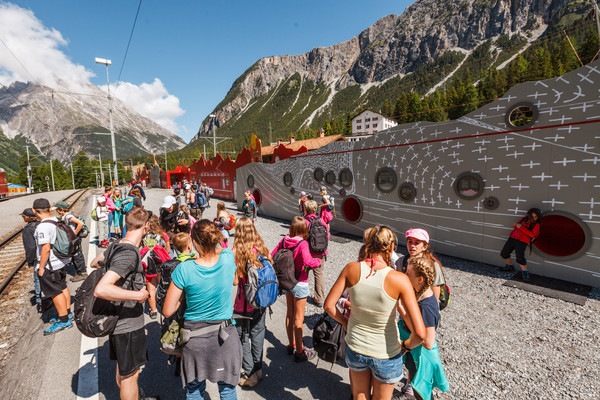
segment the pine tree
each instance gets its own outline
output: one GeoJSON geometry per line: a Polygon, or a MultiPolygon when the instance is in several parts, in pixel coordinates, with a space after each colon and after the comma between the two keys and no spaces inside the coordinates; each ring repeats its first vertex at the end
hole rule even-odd
{"type": "Polygon", "coordinates": [[[585,40],[578,51],[581,60],[583,64],[586,64],[592,61],[592,60],[597,54],[599,50],[600,44],[597,31],[596,33],[593,29],[588,30],[585,40]]]}

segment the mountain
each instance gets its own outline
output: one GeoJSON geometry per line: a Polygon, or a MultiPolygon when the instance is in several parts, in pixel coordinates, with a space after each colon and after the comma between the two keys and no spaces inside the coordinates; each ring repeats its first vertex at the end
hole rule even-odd
{"type": "MultiPolygon", "coordinates": [[[[502,68],[539,39],[548,29],[550,23],[572,24],[592,11],[590,3],[579,0],[419,0],[408,7],[402,15],[388,15],[350,40],[328,47],[315,48],[306,54],[264,57],[260,59],[235,81],[226,96],[214,109],[215,119],[207,117],[199,128],[198,137],[209,133],[215,123],[218,136],[227,136],[235,138],[222,146],[223,150],[234,144],[248,143],[252,133],[270,141],[307,128],[318,129],[334,118],[345,118],[365,107],[381,112],[386,102],[395,103],[402,92],[415,92],[422,97],[458,77],[477,83],[486,70],[493,67],[502,68]],[[560,17],[569,6],[570,19],[560,17]]],[[[188,147],[193,148],[199,141],[193,140],[188,147]]]]}
{"type": "MultiPolygon", "coordinates": [[[[30,144],[45,157],[58,159],[63,162],[69,162],[81,150],[93,156],[101,154],[104,159],[112,158],[111,140],[109,135],[95,135],[94,132],[109,133],[108,102],[106,92],[92,85],[83,89],[84,93],[73,93],[32,83],[14,82],[8,89],[0,88],[0,150],[4,156],[0,160],[0,167],[4,168],[11,174],[16,171],[18,157],[24,153],[24,144],[30,144]]],[[[168,151],[181,149],[185,144],[183,139],[131,109],[118,99],[113,97],[113,116],[117,154],[117,158],[122,159],[137,155],[163,153],[165,140],[168,151]]]]}

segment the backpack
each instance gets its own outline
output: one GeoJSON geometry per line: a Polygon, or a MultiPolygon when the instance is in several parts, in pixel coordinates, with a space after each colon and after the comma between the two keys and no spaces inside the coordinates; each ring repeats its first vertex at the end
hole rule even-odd
{"type": "Polygon", "coordinates": [[[228,223],[224,228],[224,229],[229,230],[233,229],[235,227],[236,219],[234,215],[230,214],[229,222],[228,223]]]}
{"type": "Polygon", "coordinates": [[[263,309],[269,307],[277,300],[278,292],[278,283],[275,271],[269,259],[262,255],[257,255],[258,261],[262,264],[262,268],[257,268],[254,264],[248,265],[246,282],[244,286],[244,293],[247,303],[252,307],[256,309],[263,309]]]}
{"type": "Polygon", "coordinates": [[[52,250],[55,256],[60,259],[71,259],[76,254],[80,247],[80,239],[74,232],[72,228],[63,221],[44,220],[40,223],[50,223],[56,226],[56,239],[52,246],[52,250]]]}
{"type": "Polygon", "coordinates": [[[333,210],[335,206],[335,200],[333,196],[328,195],[329,205],[327,206],[328,210],[333,210]]]}
{"type": "Polygon", "coordinates": [[[79,239],[80,238],[87,238],[89,234],[89,229],[86,224],[84,219],[77,216],[72,213],[68,212],[63,218],[63,221],[68,224],[68,219],[72,217],[78,219],[82,221],[84,225],[83,227],[78,234],[79,239]]]}
{"type": "Polygon", "coordinates": [[[99,220],[97,214],[96,207],[94,207],[91,212],[91,218],[93,221],[97,221],[99,220]]]}
{"type": "Polygon", "coordinates": [[[214,194],[214,190],[210,187],[207,187],[207,192],[209,196],[212,196],[214,194]]]}
{"type": "Polygon", "coordinates": [[[346,333],[342,325],[328,316],[325,312],[316,324],[313,330],[313,347],[319,358],[325,361],[333,363],[337,361],[343,361],[345,358],[346,346],[345,337],[346,333]]]}
{"type": "Polygon", "coordinates": [[[171,355],[181,355],[183,343],[182,339],[183,333],[183,320],[175,318],[162,319],[161,325],[160,344],[160,349],[163,353],[171,355]]]}
{"type": "Polygon", "coordinates": [[[177,266],[181,261],[175,258],[174,259],[168,260],[162,263],[160,267],[160,279],[158,283],[157,283],[155,295],[157,304],[162,307],[171,281],[171,275],[177,266]]]}
{"type": "Polygon", "coordinates": [[[202,208],[206,207],[207,201],[206,197],[202,192],[198,191],[196,191],[195,193],[194,191],[195,197],[194,203],[191,206],[191,208],[202,208]]]}
{"type": "Polygon", "coordinates": [[[290,249],[287,249],[283,247],[276,252],[273,258],[273,266],[275,270],[277,280],[279,284],[279,288],[282,290],[292,290],[298,282],[296,275],[293,252],[302,242],[301,240],[297,245],[290,249]]]}
{"type": "MultiPolygon", "coordinates": [[[[82,283],[75,293],[74,300],[73,318],[79,330],[83,335],[93,338],[102,337],[111,334],[116,326],[124,302],[115,302],[96,297],[93,294],[98,283],[103,277],[110,267],[110,261],[116,252],[123,248],[117,243],[111,245],[106,251],[105,265],[93,271],[82,283]]],[[[137,272],[132,272],[125,280],[122,287],[126,289],[130,288],[137,272]]]]}
{"type": "Polygon", "coordinates": [[[319,217],[307,218],[310,223],[309,226],[309,247],[311,253],[323,253],[327,250],[328,244],[328,234],[326,226],[323,225],[319,217]]]}

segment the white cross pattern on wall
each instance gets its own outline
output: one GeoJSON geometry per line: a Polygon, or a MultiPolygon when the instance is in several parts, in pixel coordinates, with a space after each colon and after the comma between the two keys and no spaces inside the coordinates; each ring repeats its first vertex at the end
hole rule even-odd
{"type": "Polygon", "coordinates": [[[551,187],[556,187],[558,191],[559,190],[563,187],[569,187],[569,185],[565,184],[561,184],[560,180],[556,183],[558,184],[552,184],[548,186],[551,187]]]}
{"type": "Polygon", "coordinates": [[[565,204],[565,203],[561,201],[555,200],[553,197],[551,201],[542,201],[542,203],[547,204],[551,204],[551,207],[554,208],[556,204],[565,204]]]}
{"type": "Polygon", "coordinates": [[[594,205],[600,205],[600,201],[594,201],[594,198],[592,197],[589,202],[578,202],[581,204],[589,204],[591,209],[595,208],[594,207],[594,205]]]}

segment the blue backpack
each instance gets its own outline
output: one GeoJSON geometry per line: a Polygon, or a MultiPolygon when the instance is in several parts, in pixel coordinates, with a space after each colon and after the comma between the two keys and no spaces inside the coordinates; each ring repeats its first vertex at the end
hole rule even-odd
{"type": "Polygon", "coordinates": [[[193,204],[192,203],[191,208],[202,208],[206,207],[207,201],[206,197],[202,192],[198,191],[197,191],[193,193],[195,194],[195,200],[193,204]]]}
{"type": "Polygon", "coordinates": [[[134,204],[133,197],[131,196],[127,196],[125,200],[131,199],[131,201],[130,202],[124,203],[124,205],[122,209],[122,211],[124,214],[128,212],[132,209],[134,204]]]}
{"type": "Polygon", "coordinates": [[[278,283],[274,268],[268,258],[258,254],[257,259],[262,264],[262,268],[257,268],[253,265],[248,265],[246,282],[244,286],[244,292],[247,304],[256,309],[263,309],[272,305],[276,301],[279,292],[278,283]]]}

